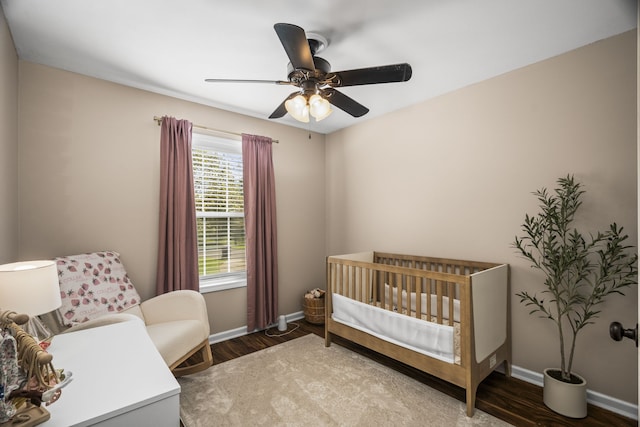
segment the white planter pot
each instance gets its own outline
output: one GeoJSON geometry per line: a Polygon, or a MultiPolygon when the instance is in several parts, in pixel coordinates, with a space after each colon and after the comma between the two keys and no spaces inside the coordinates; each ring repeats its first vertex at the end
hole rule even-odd
{"type": "Polygon", "coordinates": [[[550,371],[560,371],[557,369],[544,369],[544,379],[543,398],[545,405],[555,412],[570,418],[583,418],[587,416],[587,401],[586,397],[587,385],[586,381],[580,375],[572,374],[582,381],[578,384],[574,384],[561,381],[554,378],[547,373],[550,371]]]}

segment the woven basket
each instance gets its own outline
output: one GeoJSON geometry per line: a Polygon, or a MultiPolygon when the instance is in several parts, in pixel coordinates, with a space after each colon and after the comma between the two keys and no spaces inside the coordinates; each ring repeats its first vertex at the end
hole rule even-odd
{"type": "Polygon", "coordinates": [[[303,298],[303,310],[306,321],[313,324],[325,324],[325,298],[303,298]]]}

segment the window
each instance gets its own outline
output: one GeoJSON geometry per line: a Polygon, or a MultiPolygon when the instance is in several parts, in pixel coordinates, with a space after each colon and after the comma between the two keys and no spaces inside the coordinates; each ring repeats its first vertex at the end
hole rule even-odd
{"type": "Polygon", "coordinates": [[[246,285],[245,229],[244,222],[243,178],[241,144],[239,141],[194,133],[192,139],[192,155],[197,227],[200,286],[201,292],[229,289],[246,285]]]}

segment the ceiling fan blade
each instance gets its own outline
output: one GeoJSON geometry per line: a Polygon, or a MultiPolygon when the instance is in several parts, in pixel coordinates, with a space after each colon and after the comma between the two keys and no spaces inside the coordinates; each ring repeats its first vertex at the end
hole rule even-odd
{"type": "Polygon", "coordinates": [[[327,100],[333,105],[341,109],[354,117],[360,117],[368,113],[369,109],[346,95],[332,88],[328,88],[323,90],[322,89],[322,93],[327,100]]]}
{"type": "Polygon", "coordinates": [[[280,85],[291,85],[292,83],[288,81],[276,80],[262,80],[240,79],[223,79],[207,78],[204,82],[223,83],[264,83],[280,85]]]}
{"type": "Polygon", "coordinates": [[[280,23],[276,23],[274,28],[288,56],[292,66],[296,69],[302,68],[311,71],[315,70],[313,58],[305,32],[302,28],[292,24],[280,23]]]}
{"type": "Polygon", "coordinates": [[[412,75],[412,69],[410,65],[406,63],[398,64],[374,67],[342,71],[331,73],[330,78],[334,75],[338,77],[338,81],[334,84],[330,82],[331,87],[338,87],[362,85],[384,83],[401,82],[408,81],[412,75]]]}
{"type": "Polygon", "coordinates": [[[287,114],[287,111],[285,107],[285,103],[290,99],[291,99],[301,93],[297,91],[290,94],[274,111],[269,117],[269,119],[281,118],[287,114]]]}

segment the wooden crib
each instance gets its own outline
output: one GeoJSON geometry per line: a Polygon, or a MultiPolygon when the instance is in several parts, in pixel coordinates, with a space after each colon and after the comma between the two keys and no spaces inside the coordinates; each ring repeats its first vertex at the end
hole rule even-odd
{"type": "Polygon", "coordinates": [[[467,416],[472,416],[475,408],[475,397],[479,383],[499,366],[504,365],[504,373],[510,377],[511,361],[511,350],[508,265],[500,264],[374,252],[327,257],[327,281],[325,333],[327,346],[331,345],[331,335],[337,335],[466,389],[467,416]]]}

